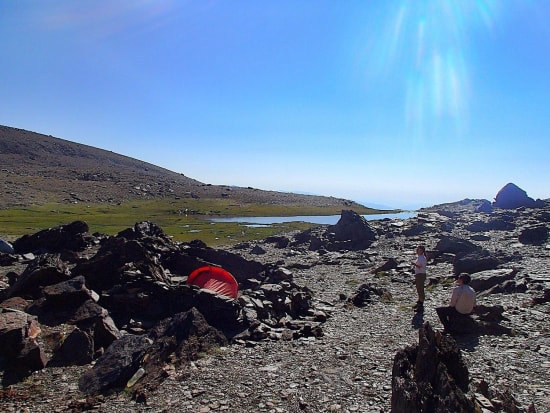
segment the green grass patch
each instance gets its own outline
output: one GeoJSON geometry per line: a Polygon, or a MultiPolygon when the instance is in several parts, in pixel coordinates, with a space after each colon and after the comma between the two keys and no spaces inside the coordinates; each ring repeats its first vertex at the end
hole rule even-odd
{"type": "MultiPolygon", "coordinates": [[[[168,236],[172,236],[174,240],[187,242],[198,238],[210,246],[232,245],[238,242],[260,240],[272,235],[307,229],[316,225],[311,223],[293,222],[252,228],[240,223],[213,223],[210,218],[233,217],[248,217],[332,215],[339,215],[342,208],[332,207],[266,205],[236,203],[232,200],[218,199],[185,199],[172,200],[138,201],[119,204],[50,204],[0,210],[0,236],[12,240],[26,234],[32,234],[41,230],[79,220],[85,221],[89,225],[91,233],[97,232],[113,236],[122,230],[132,226],[137,222],[150,221],[160,226],[168,236]]],[[[355,211],[360,214],[373,214],[382,212],[368,208],[360,208],[355,211]]]]}

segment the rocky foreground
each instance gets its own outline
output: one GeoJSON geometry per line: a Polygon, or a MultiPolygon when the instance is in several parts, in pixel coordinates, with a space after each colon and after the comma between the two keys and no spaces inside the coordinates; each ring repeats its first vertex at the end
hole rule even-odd
{"type": "Polygon", "coordinates": [[[7,314],[24,314],[26,322],[20,329],[21,348],[3,338],[0,412],[61,412],[65,411],[132,412],[301,412],[479,411],[550,412],[550,251],[548,242],[549,202],[539,203],[536,208],[498,209],[473,200],[420,212],[416,218],[367,222],[350,211],[344,211],[338,225],[215,250],[201,244],[175,245],[151,223],[141,223],[115,237],[87,234],[82,223],[16,240],[14,254],[1,254],[1,307],[5,333],[7,314]],[[480,308],[488,311],[475,317],[476,328],[464,334],[444,335],[434,308],[447,303],[456,273],[471,273],[480,308]],[[222,266],[232,273],[240,285],[240,300],[227,300],[186,285],[185,278],[193,268],[206,263],[222,266]],[[411,307],[417,299],[409,266],[417,244],[425,244],[428,251],[428,291],[424,314],[415,314],[411,307]],[[422,370],[455,344],[461,351],[451,356],[466,367],[466,373],[439,372],[446,382],[427,386],[420,381],[422,370]],[[423,409],[404,408],[403,401],[414,392],[423,403],[423,409]],[[130,388],[125,383],[142,366],[146,373],[130,388]],[[415,355],[417,366],[403,366],[405,355],[415,355]],[[464,405],[459,404],[460,382],[465,380],[464,405]],[[105,361],[118,353],[119,363],[105,361]],[[443,406],[456,406],[458,410],[445,410],[443,406]]]}

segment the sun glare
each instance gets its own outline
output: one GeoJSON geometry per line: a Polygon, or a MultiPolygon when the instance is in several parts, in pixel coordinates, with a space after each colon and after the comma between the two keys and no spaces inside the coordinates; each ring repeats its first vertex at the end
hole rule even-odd
{"type": "Polygon", "coordinates": [[[468,62],[468,55],[472,40],[471,33],[480,26],[491,31],[501,3],[501,0],[448,0],[444,1],[424,0],[402,0],[397,9],[390,10],[389,24],[384,39],[380,44],[386,45],[383,54],[376,60],[382,63],[383,74],[401,77],[404,83],[404,116],[410,131],[416,138],[421,139],[437,132],[442,123],[453,124],[458,135],[467,127],[468,107],[467,103],[471,93],[468,62]]]}

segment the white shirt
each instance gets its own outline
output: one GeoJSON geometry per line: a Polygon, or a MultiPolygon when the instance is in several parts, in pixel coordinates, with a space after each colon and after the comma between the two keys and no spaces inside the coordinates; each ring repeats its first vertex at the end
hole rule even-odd
{"type": "Polygon", "coordinates": [[[461,285],[455,288],[454,287],[451,297],[450,306],[455,308],[459,313],[464,314],[468,314],[472,312],[474,307],[476,303],[476,295],[475,291],[468,285],[461,285]]]}
{"type": "Polygon", "coordinates": [[[415,274],[425,274],[426,272],[427,261],[426,256],[423,254],[418,256],[416,261],[415,264],[414,271],[415,269],[415,274]]]}

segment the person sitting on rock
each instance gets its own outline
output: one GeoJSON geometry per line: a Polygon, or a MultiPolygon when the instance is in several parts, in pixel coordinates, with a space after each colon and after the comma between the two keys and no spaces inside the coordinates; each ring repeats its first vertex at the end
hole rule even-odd
{"type": "Polygon", "coordinates": [[[449,306],[441,307],[436,308],[436,311],[446,331],[453,331],[453,324],[457,322],[459,318],[471,314],[476,304],[476,292],[470,285],[471,279],[470,275],[466,273],[461,273],[456,280],[457,287],[454,288],[451,295],[449,306]]]}

